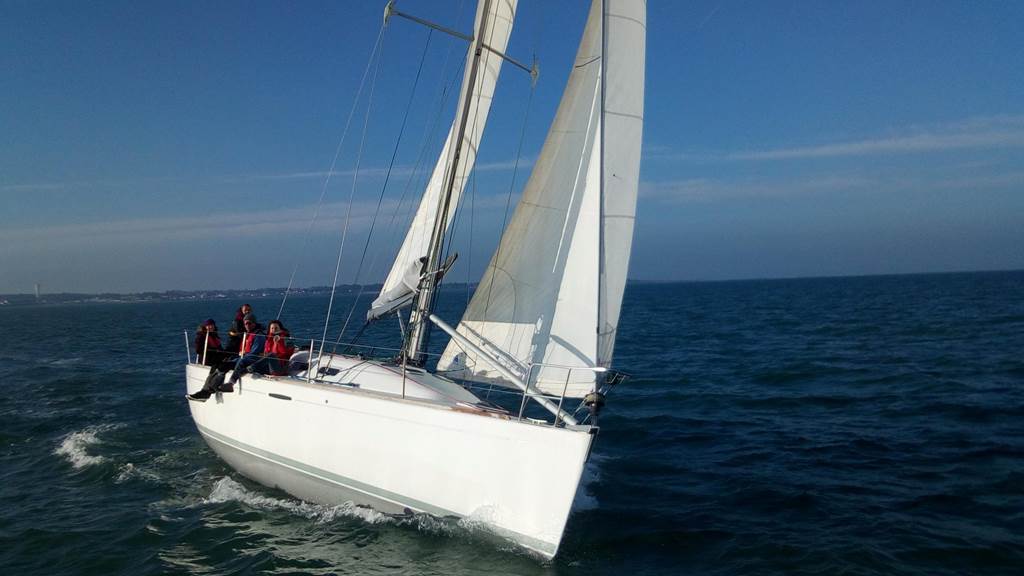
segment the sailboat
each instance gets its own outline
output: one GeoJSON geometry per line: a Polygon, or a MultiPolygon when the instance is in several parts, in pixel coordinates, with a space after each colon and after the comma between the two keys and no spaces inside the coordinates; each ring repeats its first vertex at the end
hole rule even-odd
{"type": "MultiPolygon", "coordinates": [[[[598,431],[597,419],[608,390],[622,378],[611,366],[633,234],[642,134],[646,14],[644,0],[593,0],[568,82],[547,137],[517,206],[461,320],[453,327],[433,313],[438,287],[452,261],[441,256],[454,211],[473,165],[503,61],[528,69],[504,53],[515,20],[516,0],[479,0],[472,35],[462,35],[387,5],[386,18],[400,16],[462,37],[469,42],[456,115],[417,212],[383,287],[367,313],[368,322],[396,314],[403,319],[403,347],[396,358],[374,359],[326,351],[323,341],[293,355],[288,376],[245,375],[232,392],[217,394],[215,402],[188,402],[199,433],[219,456],[246,477],[309,501],[330,504],[352,502],[391,514],[421,513],[464,519],[547,559],[557,554],[579,483],[598,431]],[[435,366],[429,366],[426,349],[433,328],[451,338],[435,366]],[[513,391],[519,399],[509,409],[481,397],[479,386],[513,391]]],[[[201,389],[209,368],[196,361],[186,365],[187,392],[201,389]]]]}

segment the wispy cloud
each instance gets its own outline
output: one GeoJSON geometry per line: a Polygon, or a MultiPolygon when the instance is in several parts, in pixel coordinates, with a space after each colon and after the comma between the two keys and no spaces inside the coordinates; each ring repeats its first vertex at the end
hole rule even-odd
{"type": "Polygon", "coordinates": [[[916,175],[896,174],[878,174],[867,176],[852,174],[836,174],[807,177],[792,175],[781,178],[767,179],[745,178],[701,178],[648,182],[641,182],[640,193],[642,199],[658,202],[676,203],[695,202],[700,203],[739,199],[781,199],[820,194],[850,193],[861,194],[879,193],[887,194],[919,190],[960,190],[967,192],[1024,187],[1024,171],[1010,171],[1001,173],[981,174],[920,174],[916,175]]]}
{"type": "MultiPolygon", "coordinates": [[[[19,245],[39,243],[46,244],[112,239],[120,241],[130,239],[134,242],[149,243],[180,239],[243,237],[256,237],[273,233],[302,234],[309,226],[313,210],[312,206],[285,209],[168,217],[148,217],[82,224],[67,224],[18,229],[0,230],[0,245],[16,250],[19,245]]],[[[323,205],[316,226],[318,230],[340,229],[345,220],[347,203],[340,202],[323,205]]],[[[353,203],[350,226],[356,229],[366,228],[376,206],[375,202],[353,203]]],[[[382,212],[395,209],[393,205],[384,205],[382,212]]]]}
{"type": "MultiPolygon", "coordinates": [[[[188,183],[195,184],[240,183],[266,181],[321,181],[330,176],[332,180],[342,178],[350,179],[357,174],[355,169],[328,171],[296,171],[292,172],[235,174],[216,176],[202,176],[160,177],[128,179],[80,180],[61,182],[50,182],[7,184],[0,184],[0,193],[38,192],[68,190],[97,187],[135,187],[147,184],[160,183],[188,183]]],[[[391,178],[407,178],[415,174],[425,175],[433,169],[433,164],[416,167],[408,163],[391,167],[390,174],[391,178]]],[[[497,172],[510,171],[516,167],[516,159],[479,163],[473,168],[477,172],[497,172]]],[[[359,180],[381,180],[388,175],[388,167],[369,166],[358,169],[359,180]]],[[[518,170],[529,169],[535,160],[531,157],[524,157],[518,160],[518,170]]]]}
{"type": "MultiPolygon", "coordinates": [[[[491,162],[478,164],[475,169],[478,171],[491,172],[507,171],[517,168],[517,162],[514,158],[508,160],[491,162]]],[[[523,157],[518,160],[518,170],[531,167],[534,162],[534,158],[530,157],[523,157]]]]}
{"type": "Polygon", "coordinates": [[[641,199],[674,202],[700,202],[742,198],[781,198],[818,193],[871,188],[878,185],[876,180],[864,177],[834,175],[796,180],[767,181],[750,179],[730,179],[700,178],[655,182],[642,182],[640,188],[641,199]]]}
{"type": "MultiPolygon", "coordinates": [[[[28,246],[49,246],[72,243],[97,243],[112,242],[149,245],[177,241],[201,239],[218,240],[283,235],[299,241],[312,226],[312,234],[338,234],[348,221],[350,234],[365,233],[372,223],[377,206],[376,198],[353,202],[350,214],[348,201],[325,203],[320,207],[316,222],[312,221],[315,206],[309,205],[280,209],[179,216],[158,216],[97,222],[0,229],[0,252],[17,252],[28,246]]],[[[416,207],[415,200],[407,198],[400,206],[397,199],[385,199],[378,210],[375,234],[404,234],[404,230],[393,230],[406,224],[416,207]]],[[[472,199],[473,208],[477,213],[504,210],[506,199],[505,195],[498,194],[472,199]]]]}
{"type": "Polygon", "coordinates": [[[62,190],[66,188],[66,184],[48,183],[40,183],[30,184],[4,185],[0,185],[0,192],[28,192],[51,191],[62,190]]]}
{"type": "Polygon", "coordinates": [[[768,161],[852,157],[876,155],[922,153],[973,149],[1024,148],[1024,115],[1003,115],[999,116],[973,118],[958,122],[927,126],[908,127],[891,134],[865,139],[827,142],[820,144],[718,153],[673,152],[657,149],[647,154],[647,158],[692,161],[768,161]]]}

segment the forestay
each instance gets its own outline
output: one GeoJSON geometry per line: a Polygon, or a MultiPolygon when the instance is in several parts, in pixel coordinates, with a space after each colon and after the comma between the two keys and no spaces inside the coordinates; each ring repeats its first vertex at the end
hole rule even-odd
{"type": "MultiPolygon", "coordinates": [[[[449,211],[445,219],[450,227],[452,216],[475,162],[478,148],[485,126],[502,64],[501,54],[505,51],[512,28],[518,0],[491,0],[485,28],[480,33],[489,49],[483,51],[475,85],[468,94],[470,104],[467,123],[453,185],[449,211]]],[[[447,174],[454,159],[455,123],[450,129],[444,146],[435,166],[417,211],[398,254],[378,296],[367,313],[367,319],[372,320],[390,312],[408,300],[416,286],[421,266],[419,260],[427,255],[432,230],[436,221],[440,196],[443,192],[447,174]]],[[[487,2],[479,2],[473,30],[478,30],[487,2]]],[[[469,82],[469,62],[474,56],[471,45],[467,55],[463,83],[469,82]]],[[[457,109],[462,110],[465,103],[461,97],[457,109]]]]}
{"type": "MultiPolygon", "coordinates": [[[[642,126],[645,47],[645,4],[635,0],[594,0],[568,83],[539,157],[514,214],[457,329],[459,333],[491,354],[509,369],[544,392],[579,397],[593,391],[596,373],[586,369],[570,370],[562,367],[590,368],[610,365],[629,260],[636,202],[642,126]],[[547,364],[528,373],[529,364],[547,364]]],[[[509,384],[490,362],[451,342],[439,362],[437,369],[467,380],[509,384]]]]}

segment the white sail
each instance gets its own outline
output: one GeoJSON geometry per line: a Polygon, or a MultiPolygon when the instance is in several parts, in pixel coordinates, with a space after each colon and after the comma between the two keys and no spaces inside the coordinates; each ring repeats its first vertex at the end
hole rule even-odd
{"type": "Polygon", "coordinates": [[[604,185],[602,219],[603,235],[601,252],[602,272],[599,312],[597,365],[609,366],[611,362],[631,250],[638,189],[644,107],[646,9],[644,0],[606,0],[605,5],[605,56],[604,109],[602,119],[604,126],[603,175],[604,185]]]}
{"type": "MultiPolygon", "coordinates": [[[[495,52],[504,53],[512,29],[517,0],[491,0],[485,28],[479,32],[488,48],[482,52],[477,80],[470,91],[462,90],[465,99],[467,92],[470,102],[469,112],[446,221],[449,226],[467,180],[473,168],[502,65],[502,57],[495,52]]],[[[453,145],[455,125],[453,121],[444,146],[431,175],[417,211],[398,254],[378,296],[367,315],[367,319],[374,319],[391,311],[408,300],[415,287],[410,288],[407,282],[410,270],[417,269],[420,259],[426,256],[448,170],[453,160],[453,145]]],[[[474,29],[478,31],[487,1],[479,0],[474,29]]],[[[474,56],[471,43],[467,53],[463,84],[469,81],[470,61],[474,56]]],[[[457,110],[462,110],[465,102],[461,97],[457,110]]]]}
{"type": "MultiPolygon", "coordinates": [[[[627,269],[635,207],[640,148],[640,120],[642,116],[645,15],[644,2],[630,0],[594,1],[562,101],[516,211],[457,329],[460,334],[498,358],[508,368],[544,392],[579,397],[594,389],[595,373],[586,369],[610,363],[627,269]],[[602,95],[602,40],[614,54],[605,62],[607,93],[602,95]],[[602,195],[602,179],[613,180],[602,195]],[[547,364],[527,373],[529,364],[547,364]],[[602,39],[602,21],[608,27],[602,39]],[[603,139],[601,122],[607,122],[603,139]]],[[[492,364],[450,342],[437,368],[468,380],[508,384],[492,364]]]]}

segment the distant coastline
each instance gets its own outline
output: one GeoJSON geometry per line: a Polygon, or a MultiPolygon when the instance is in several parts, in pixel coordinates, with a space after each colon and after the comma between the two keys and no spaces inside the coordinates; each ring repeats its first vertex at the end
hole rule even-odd
{"type": "MultiPolygon", "coordinates": [[[[284,287],[277,288],[182,290],[150,291],[131,293],[66,293],[43,294],[37,299],[35,295],[27,293],[9,294],[0,294],[0,308],[65,304],[138,303],[151,302],[226,300],[235,300],[283,297],[286,291],[284,287]]],[[[906,273],[766,278],[726,279],[660,280],[628,279],[629,285],[759,282],[785,282],[799,280],[831,280],[847,278],[852,279],[921,276],[936,276],[1023,273],[1024,269],[990,270],[906,273]]],[[[364,297],[379,292],[381,283],[362,285],[355,284],[339,285],[336,290],[338,294],[356,293],[362,288],[364,297]]],[[[290,296],[308,296],[329,295],[332,289],[330,285],[300,288],[291,288],[290,296]]],[[[466,290],[466,282],[453,282],[442,285],[442,290],[466,290]]]]}
{"type": "MultiPolygon", "coordinates": [[[[183,290],[149,291],[133,293],[71,293],[67,292],[43,294],[38,298],[33,294],[26,293],[12,294],[0,294],[0,308],[70,304],[144,303],[149,302],[233,300],[283,297],[287,289],[283,287],[271,288],[203,290],[183,290]]],[[[335,291],[339,294],[354,294],[363,288],[363,296],[377,295],[382,285],[378,283],[365,285],[339,285],[335,291]]],[[[289,292],[290,297],[329,295],[332,290],[332,286],[316,286],[303,288],[292,288],[289,292]]],[[[450,283],[443,286],[441,290],[465,289],[466,283],[450,283]]]]}
{"type": "MultiPolygon", "coordinates": [[[[184,290],[150,291],[134,293],[61,293],[43,294],[37,299],[34,294],[12,294],[0,295],[0,307],[14,307],[65,304],[135,303],[152,302],[224,300],[233,300],[282,297],[286,291],[286,287],[274,288],[205,290],[184,290]]],[[[292,296],[328,295],[331,291],[331,286],[318,286],[307,288],[292,288],[289,293],[292,296]]],[[[355,293],[360,290],[360,285],[338,285],[337,292],[341,294],[355,293]]],[[[380,284],[364,286],[364,294],[374,294],[380,288],[380,284]]]]}

